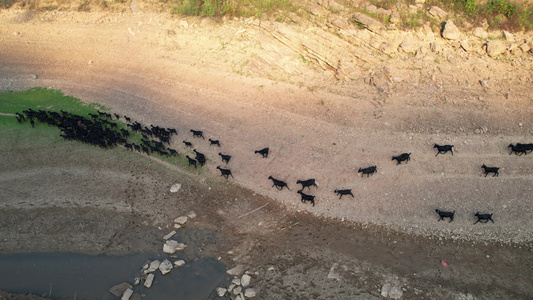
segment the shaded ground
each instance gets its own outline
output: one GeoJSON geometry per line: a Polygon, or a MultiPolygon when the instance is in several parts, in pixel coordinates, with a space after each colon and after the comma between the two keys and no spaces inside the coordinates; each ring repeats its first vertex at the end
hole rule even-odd
{"type": "MultiPolygon", "coordinates": [[[[379,288],[387,282],[403,287],[405,299],[461,298],[468,293],[486,299],[527,298],[532,293],[530,204],[533,164],[530,156],[508,156],[508,143],[531,142],[533,130],[529,84],[498,76],[503,67],[487,63],[494,89],[486,89],[476,84],[480,75],[460,74],[461,80],[454,79],[452,64],[443,63],[443,81],[409,79],[385,90],[367,85],[364,81],[342,82],[327,81],[311,67],[303,85],[257,77],[243,76],[222,62],[227,55],[238,60],[240,41],[231,41],[234,50],[217,54],[197,51],[221,45],[216,35],[229,36],[239,28],[217,26],[183,30],[167,39],[159,35],[177,24],[151,15],[137,15],[104,25],[95,25],[98,15],[70,15],[53,24],[34,19],[26,23],[10,13],[2,14],[0,33],[0,87],[7,90],[38,86],[58,88],[88,101],[102,103],[143,123],[178,128],[179,135],[172,146],[186,154],[180,140],[189,140],[210,159],[202,176],[119,149],[107,152],[77,144],[46,141],[32,145],[14,145],[2,140],[0,187],[4,192],[0,207],[0,251],[48,251],[117,252],[161,249],[160,239],[173,219],[194,209],[199,215],[192,225],[216,229],[223,238],[220,243],[199,242],[196,247],[223,259],[228,265],[243,264],[253,272],[262,299],[354,299],[358,294],[363,300],[379,295],[379,288]],[[320,181],[316,207],[300,203],[295,180],[314,178],[320,181]],[[229,166],[236,178],[229,183],[218,177],[219,151],[233,155],[229,166]],[[203,130],[207,138],[221,139],[222,149],[211,148],[206,140],[192,139],[190,128],[203,130]],[[472,226],[475,211],[494,213],[495,223],[472,226]],[[484,163],[502,167],[500,178],[483,178],[480,166],[484,163]],[[455,154],[435,157],[434,142],[455,144],[455,154]],[[435,208],[458,211],[453,223],[437,222],[435,208]],[[270,175],[288,182],[291,191],[276,191],[266,178],[270,175]],[[412,151],[412,162],[397,167],[390,156],[412,151]],[[377,163],[378,174],[362,179],[356,169],[377,163]],[[352,188],[356,197],[339,199],[331,192],[336,188],[352,188]],[[252,151],[268,146],[273,150],[269,159],[262,159],[252,151]],[[132,35],[127,28],[147,23],[142,34],[132,35]],[[178,182],[184,185],[178,194],[169,194],[169,187],[178,182]],[[166,42],[178,42],[170,51],[166,42]],[[266,207],[246,215],[267,203],[266,207]]],[[[257,32],[257,41],[268,35],[257,32]]]]}

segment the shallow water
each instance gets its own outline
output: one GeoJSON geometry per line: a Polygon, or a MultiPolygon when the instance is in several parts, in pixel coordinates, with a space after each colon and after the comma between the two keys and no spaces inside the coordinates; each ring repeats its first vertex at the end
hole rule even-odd
{"type": "MultiPolygon", "coordinates": [[[[100,255],[96,256],[73,253],[32,253],[28,254],[16,254],[0,255],[0,267],[2,271],[0,278],[0,289],[17,293],[30,293],[42,296],[51,296],[55,299],[118,299],[107,291],[113,286],[123,282],[132,284],[136,275],[147,260],[154,259],[162,260],[168,257],[162,255],[136,254],[117,256],[100,255]]],[[[159,271],[155,272],[154,284],[148,289],[141,285],[133,288],[135,292],[146,295],[145,299],[206,299],[221,282],[227,280],[226,269],[225,265],[211,257],[199,257],[192,261],[186,261],[186,265],[178,269],[173,269],[168,275],[162,275],[159,271]]],[[[172,262],[177,259],[170,259],[172,262]]]]}

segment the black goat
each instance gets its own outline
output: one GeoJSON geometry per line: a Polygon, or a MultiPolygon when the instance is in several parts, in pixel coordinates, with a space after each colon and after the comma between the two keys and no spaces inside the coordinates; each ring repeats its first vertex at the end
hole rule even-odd
{"type": "Polygon", "coordinates": [[[269,176],[268,179],[272,180],[273,184],[272,188],[273,187],[275,186],[278,190],[282,190],[285,187],[289,190],[287,183],[283,181],[279,180],[276,179],[271,176],[269,176]]]}
{"type": "Polygon", "coordinates": [[[230,169],[224,169],[219,167],[221,166],[217,166],[217,169],[220,170],[221,174],[221,176],[227,177],[225,178],[228,179],[230,175],[233,179],[235,177],[232,174],[230,169]]]}
{"type": "Polygon", "coordinates": [[[225,155],[221,153],[219,153],[220,157],[221,155],[222,161],[226,163],[226,165],[228,164],[231,158],[231,156],[229,155],[225,155]]]}
{"type": "Polygon", "coordinates": [[[179,155],[177,151],[176,150],[171,148],[167,148],[168,152],[169,150],[170,155],[174,156],[178,156],[179,155]]]}
{"type": "Polygon", "coordinates": [[[513,152],[518,155],[527,154],[528,149],[525,146],[524,148],[524,144],[519,144],[515,145],[511,144],[507,147],[511,148],[510,156],[513,152]]]}
{"type": "Polygon", "coordinates": [[[193,147],[192,143],[191,143],[187,141],[183,141],[183,143],[184,143],[186,147],[192,148],[193,147]]]}
{"type": "Polygon", "coordinates": [[[177,129],[172,128],[168,128],[168,132],[171,134],[176,134],[177,135],[178,134],[176,130],[177,129]]]}
{"type": "Polygon", "coordinates": [[[369,166],[371,167],[363,168],[359,168],[358,173],[362,173],[362,177],[366,174],[368,178],[371,174],[373,174],[377,172],[377,166],[369,166]]]}
{"type": "Polygon", "coordinates": [[[444,220],[444,218],[450,218],[450,221],[448,222],[452,222],[454,218],[455,212],[456,211],[451,212],[441,211],[439,209],[435,209],[436,213],[440,214],[439,215],[439,220],[437,221],[444,220]]]}
{"type": "Polygon", "coordinates": [[[489,220],[492,221],[493,224],[494,222],[492,218],[493,214],[481,214],[478,212],[473,216],[475,216],[479,219],[473,224],[475,224],[483,220],[486,221],[481,223],[488,223],[489,220]]]}
{"type": "Polygon", "coordinates": [[[210,146],[213,145],[218,145],[216,146],[221,147],[219,140],[215,140],[209,139],[210,145],[210,146]]]}
{"type": "Polygon", "coordinates": [[[316,186],[314,187],[318,188],[318,184],[317,184],[315,179],[310,179],[306,180],[298,180],[297,183],[302,185],[302,187],[301,191],[303,191],[306,187],[310,189],[310,186],[316,186]]]}
{"type": "Polygon", "coordinates": [[[484,164],[483,163],[482,167],[484,170],[485,176],[486,178],[489,173],[494,173],[493,177],[498,176],[499,176],[499,168],[497,167],[488,167],[484,164]]]}
{"type": "Polygon", "coordinates": [[[195,159],[191,158],[187,155],[186,154],[186,158],[188,159],[189,166],[192,165],[196,168],[195,169],[197,168],[197,161],[195,159]]]}
{"type": "Polygon", "coordinates": [[[203,131],[198,131],[190,129],[192,130],[189,130],[193,133],[193,137],[196,137],[205,139],[203,135],[203,131]]]}
{"type": "Polygon", "coordinates": [[[334,193],[335,193],[341,196],[339,198],[340,200],[342,197],[342,196],[347,195],[351,195],[353,198],[354,196],[352,193],[351,189],[347,189],[341,190],[335,189],[334,193]]]}
{"type": "Polygon", "coordinates": [[[205,158],[205,155],[204,154],[199,152],[195,149],[192,151],[195,152],[197,160],[199,158],[205,158]]]}
{"type": "Polygon", "coordinates": [[[453,149],[454,145],[442,145],[434,144],[434,147],[432,148],[437,148],[438,152],[437,152],[436,156],[438,156],[438,154],[444,154],[448,152],[449,150],[454,156],[453,152],[453,149]]]}
{"type": "Polygon", "coordinates": [[[412,153],[404,153],[398,156],[394,156],[393,155],[392,160],[397,160],[397,165],[401,164],[402,161],[406,161],[406,164],[409,160],[410,162],[410,154],[412,153]]]}
{"type": "Polygon", "coordinates": [[[526,144],[517,143],[516,145],[517,147],[521,147],[527,151],[533,152],[533,145],[532,143],[526,144]]]}
{"type": "Polygon", "coordinates": [[[256,150],[255,152],[256,154],[258,153],[262,155],[264,159],[265,158],[268,158],[269,150],[268,146],[267,148],[265,148],[260,150],[256,150]]]}
{"type": "Polygon", "coordinates": [[[315,204],[315,196],[306,194],[304,193],[301,190],[296,193],[299,193],[301,196],[301,202],[305,204],[308,201],[310,201],[312,204],[314,208],[315,204]]]}

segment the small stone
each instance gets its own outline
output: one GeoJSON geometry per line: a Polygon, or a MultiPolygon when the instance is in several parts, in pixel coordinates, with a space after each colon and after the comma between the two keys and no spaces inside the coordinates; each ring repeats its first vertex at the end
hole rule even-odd
{"type": "Polygon", "coordinates": [[[240,286],[238,286],[233,289],[233,293],[236,295],[240,294],[242,290],[242,287],[240,286]]]}
{"type": "Polygon", "coordinates": [[[173,221],[176,223],[181,224],[179,225],[183,225],[188,222],[188,217],[186,216],[182,216],[177,218],[173,221]]]}
{"type": "Polygon", "coordinates": [[[220,297],[224,297],[227,291],[227,289],[226,288],[218,287],[216,290],[218,296],[220,297]]]}
{"type": "Polygon", "coordinates": [[[134,281],[134,285],[136,286],[140,284],[141,280],[141,278],[139,277],[135,277],[134,281]]]}
{"type": "Polygon", "coordinates": [[[402,297],[403,293],[402,289],[397,286],[392,286],[388,292],[388,297],[392,299],[400,299],[402,297]]]}
{"type": "Polygon", "coordinates": [[[122,283],[114,286],[109,289],[109,292],[115,296],[118,297],[122,296],[125,292],[127,290],[132,288],[132,287],[129,283],[125,282],[122,283]]]}
{"type": "Polygon", "coordinates": [[[174,228],[176,229],[180,229],[182,226],[178,224],[174,224],[174,228]]]}
{"type": "Polygon", "coordinates": [[[228,292],[230,292],[231,293],[235,287],[235,284],[230,284],[228,288],[228,292]]]}
{"type": "Polygon", "coordinates": [[[38,79],[38,75],[36,74],[34,74],[33,77],[34,79],[38,79]]]}
{"type": "Polygon", "coordinates": [[[509,32],[504,30],[503,33],[502,31],[504,38],[507,40],[505,41],[514,42],[515,40],[515,39],[514,35],[509,32]]]}
{"type": "Polygon", "coordinates": [[[436,42],[432,42],[431,44],[430,42],[430,48],[432,52],[440,52],[442,49],[442,47],[440,43],[436,42]]]}
{"type": "Polygon", "coordinates": [[[128,288],[124,293],[122,296],[121,300],[129,300],[130,298],[133,294],[133,290],[130,288],[128,288]]]}
{"type": "Polygon", "coordinates": [[[522,123],[518,123],[518,126],[521,127],[524,125],[522,123]]]}
{"type": "MultiPolygon", "coordinates": [[[[481,80],[479,81],[482,87],[487,88],[490,86],[490,82],[487,78],[486,80],[481,80]]],[[[482,100],[481,98],[480,100],[482,100]]]]}
{"type": "Polygon", "coordinates": [[[178,267],[183,267],[181,266],[185,265],[185,261],[183,260],[178,260],[174,262],[174,266],[180,268],[178,267]]]}
{"type": "Polygon", "coordinates": [[[448,20],[445,24],[442,33],[442,37],[446,39],[452,40],[456,40],[459,39],[461,34],[459,30],[452,20],[448,20]]]}
{"type": "Polygon", "coordinates": [[[167,259],[166,259],[160,264],[159,269],[163,275],[167,274],[167,273],[171,272],[171,271],[173,267],[172,263],[167,259]]]}
{"type": "Polygon", "coordinates": [[[89,65],[92,65],[93,63],[92,59],[91,61],[90,59],[88,62],[89,65]]]}
{"type": "Polygon", "coordinates": [[[242,265],[237,265],[237,266],[229,270],[227,270],[227,274],[235,276],[239,276],[244,273],[245,269],[246,268],[242,265]]]}
{"type": "Polygon", "coordinates": [[[154,274],[150,273],[152,274],[148,274],[148,276],[147,276],[145,281],[144,284],[145,287],[150,288],[152,285],[154,277],[154,274]]]}
{"type": "Polygon", "coordinates": [[[179,191],[181,188],[181,184],[177,183],[179,184],[175,184],[170,188],[170,192],[172,193],[175,193],[179,191]]]}
{"type": "Polygon", "coordinates": [[[401,18],[399,13],[397,12],[395,12],[391,14],[389,18],[389,22],[391,22],[393,24],[397,24],[401,22],[401,18]]]}
{"type": "Polygon", "coordinates": [[[196,212],[192,211],[188,213],[187,216],[189,219],[192,219],[196,217],[197,216],[196,212]]]}
{"type": "Polygon", "coordinates": [[[232,281],[232,283],[236,285],[237,286],[241,285],[241,279],[237,278],[234,278],[232,281]]]}
{"type": "Polygon", "coordinates": [[[245,289],[245,293],[244,294],[245,298],[251,298],[255,297],[257,293],[255,289],[251,288],[247,288],[249,289],[245,289]]]}
{"type": "Polygon", "coordinates": [[[388,293],[391,288],[391,285],[388,283],[386,283],[382,286],[381,291],[381,296],[385,298],[387,298],[388,297],[388,293]]]}
{"type": "Polygon", "coordinates": [[[159,260],[155,260],[151,262],[150,265],[147,270],[148,270],[149,273],[156,271],[159,267],[161,263],[159,260]]]}
{"type": "Polygon", "coordinates": [[[246,274],[244,274],[241,278],[241,285],[246,288],[247,287],[250,285],[251,277],[250,275],[246,274]]]}
{"type": "Polygon", "coordinates": [[[183,20],[182,19],[179,23],[179,26],[185,29],[188,29],[189,27],[189,25],[187,21],[183,20]]]}
{"type": "Polygon", "coordinates": [[[173,231],[172,231],[163,237],[164,240],[168,240],[169,239],[177,233],[174,229],[173,231]]]}

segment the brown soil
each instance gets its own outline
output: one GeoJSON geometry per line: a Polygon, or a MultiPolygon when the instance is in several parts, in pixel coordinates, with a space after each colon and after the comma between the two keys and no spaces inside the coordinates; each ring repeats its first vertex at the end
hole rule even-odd
{"type": "Polygon", "coordinates": [[[460,68],[453,57],[436,67],[410,68],[418,59],[393,58],[375,67],[361,66],[362,72],[374,73],[377,86],[368,85],[363,80],[337,81],[331,73],[311,65],[292,75],[249,53],[283,51],[282,46],[273,44],[269,33],[248,25],[246,40],[236,34],[245,23],[207,24],[198,20],[188,20],[195,26],[179,27],[179,21],[156,14],[118,14],[58,12],[54,15],[12,10],[0,12],[0,88],[15,89],[40,86],[60,89],[86,101],[100,103],[143,123],[177,128],[179,134],[173,146],[185,153],[180,140],[189,140],[210,159],[202,176],[118,149],[104,155],[99,150],[72,143],[66,152],[43,146],[22,151],[4,150],[0,182],[4,197],[0,206],[0,251],[47,251],[122,252],[161,249],[160,239],[175,218],[194,209],[199,215],[191,225],[216,228],[224,238],[221,244],[204,243],[205,253],[221,257],[228,265],[243,264],[255,274],[253,280],[261,299],[368,299],[378,295],[382,285],[387,282],[404,288],[404,299],[467,298],[467,293],[483,299],[526,298],[532,294],[531,238],[533,231],[528,221],[533,217],[530,204],[533,164],[530,156],[509,156],[508,143],[533,141],[533,114],[531,108],[531,66],[482,58],[460,68]],[[318,200],[315,207],[299,202],[296,179],[318,178],[320,188],[311,192],[318,200]],[[218,177],[219,151],[233,155],[229,165],[235,177],[231,184],[218,177]],[[211,148],[206,140],[193,139],[190,129],[203,130],[205,137],[221,140],[222,149],[211,148]],[[438,222],[434,208],[457,211],[454,223],[438,222]],[[475,211],[494,213],[495,223],[473,225],[475,211]],[[498,178],[484,178],[480,167],[483,163],[502,167],[498,178]],[[454,153],[436,156],[432,144],[455,144],[454,153]],[[397,166],[390,156],[411,151],[413,159],[407,164],[397,166]],[[291,191],[272,189],[268,175],[287,181],[291,191]],[[376,164],[379,172],[366,179],[357,174],[358,168],[376,164]],[[355,197],[338,198],[332,191],[337,188],[352,188],[355,197]],[[253,152],[269,145],[272,154],[265,160],[253,152]],[[176,195],[167,192],[176,181],[184,186],[176,195]],[[490,87],[482,87],[478,80],[490,78],[490,87]],[[327,279],[329,274],[338,273],[339,279],[327,279]],[[263,209],[247,214],[267,203],[263,209]]]}

